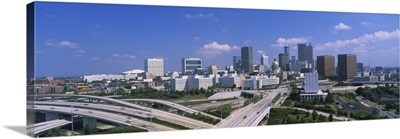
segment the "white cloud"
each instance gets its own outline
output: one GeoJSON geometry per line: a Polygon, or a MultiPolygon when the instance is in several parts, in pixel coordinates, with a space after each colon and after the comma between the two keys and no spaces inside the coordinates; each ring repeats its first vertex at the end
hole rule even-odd
{"type": "Polygon", "coordinates": [[[265,52],[261,50],[258,50],[257,53],[259,53],[261,55],[265,54],[265,52]]]}
{"type": "Polygon", "coordinates": [[[100,60],[100,58],[98,57],[93,57],[90,59],[95,60],[100,60]]]}
{"type": "Polygon", "coordinates": [[[273,44],[272,47],[281,47],[290,45],[295,44],[301,43],[305,43],[310,41],[309,37],[304,37],[292,38],[288,38],[288,39],[280,37],[280,39],[279,37],[276,41],[275,40],[276,44],[273,44]]]}
{"type": "Polygon", "coordinates": [[[57,47],[61,47],[74,48],[78,48],[78,45],[76,43],[68,41],[60,41],[59,43],[55,43],[51,40],[46,40],[46,43],[45,44],[49,46],[57,47]]]}
{"type": "Polygon", "coordinates": [[[364,25],[374,25],[372,23],[364,21],[362,21],[361,24],[364,25]]]}
{"type": "Polygon", "coordinates": [[[354,53],[363,54],[370,52],[368,51],[376,47],[372,46],[366,46],[365,44],[361,44],[358,46],[353,48],[353,51],[354,53]]]}
{"type": "Polygon", "coordinates": [[[199,40],[201,38],[197,37],[194,37],[195,40],[199,40]]]}
{"type": "MultiPolygon", "coordinates": [[[[369,44],[367,43],[382,41],[393,39],[400,39],[400,30],[398,29],[395,30],[390,32],[386,31],[380,31],[369,34],[364,34],[364,35],[357,38],[344,40],[337,40],[332,42],[328,42],[321,45],[317,45],[315,50],[335,49],[339,50],[340,48],[353,46],[356,47],[364,47],[369,44]]],[[[360,52],[364,50],[360,48],[359,48],[358,48],[354,51],[358,51],[360,52]]]]}
{"type": "Polygon", "coordinates": [[[184,14],[184,17],[189,19],[193,18],[193,16],[189,14],[184,14]]]}
{"type": "Polygon", "coordinates": [[[241,48],[237,46],[230,46],[227,44],[218,44],[218,43],[214,41],[215,42],[211,42],[213,43],[203,45],[197,52],[200,56],[214,57],[215,56],[222,53],[229,52],[232,50],[238,50],[241,48]]]}
{"type": "Polygon", "coordinates": [[[201,18],[212,18],[215,16],[211,13],[206,13],[208,14],[200,13],[198,14],[183,14],[184,17],[188,19],[201,18]]]}
{"type": "Polygon", "coordinates": [[[86,51],[84,50],[79,50],[75,51],[75,53],[86,53],[86,51]]]}
{"type": "Polygon", "coordinates": [[[37,50],[36,49],[36,54],[43,54],[45,52],[37,50]]]}
{"type": "Polygon", "coordinates": [[[112,57],[121,58],[128,58],[135,59],[137,58],[133,55],[127,54],[116,54],[116,53],[112,55],[112,57]]]}
{"type": "Polygon", "coordinates": [[[339,24],[334,26],[334,29],[337,30],[348,30],[352,28],[352,27],[343,23],[339,23],[339,24]]]}
{"type": "Polygon", "coordinates": [[[375,32],[371,34],[365,34],[362,36],[357,38],[344,40],[339,40],[332,42],[328,42],[322,45],[325,47],[330,48],[336,47],[334,48],[341,48],[350,45],[352,45],[357,44],[355,45],[361,44],[365,44],[371,42],[381,41],[391,39],[398,39],[400,34],[400,30],[398,29],[395,30],[391,32],[383,31],[381,31],[375,32]]]}

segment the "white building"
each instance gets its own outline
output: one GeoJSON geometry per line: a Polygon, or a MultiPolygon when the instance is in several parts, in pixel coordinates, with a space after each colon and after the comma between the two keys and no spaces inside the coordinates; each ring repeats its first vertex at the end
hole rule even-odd
{"type": "Polygon", "coordinates": [[[192,77],[189,77],[187,81],[188,81],[187,84],[188,90],[197,89],[204,88],[202,89],[207,89],[209,87],[213,86],[213,79],[211,78],[207,78],[200,76],[196,76],[192,77]]]}
{"type": "Polygon", "coordinates": [[[352,82],[378,82],[379,80],[378,76],[356,76],[352,78],[352,82]]]}
{"type": "Polygon", "coordinates": [[[314,72],[312,73],[305,73],[305,88],[304,86],[305,93],[313,93],[318,92],[319,88],[317,87],[319,87],[318,80],[318,73],[314,72]]]}
{"type": "Polygon", "coordinates": [[[158,59],[155,58],[151,59],[145,59],[144,62],[144,68],[146,72],[153,74],[157,76],[163,76],[164,72],[164,64],[163,59],[158,59]]]}
{"type": "Polygon", "coordinates": [[[182,74],[193,74],[197,68],[202,68],[202,60],[199,58],[182,58],[182,74]]]}
{"type": "Polygon", "coordinates": [[[267,68],[268,70],[269,68],[269,62],[268,64],[269,59],[268,56],[263,54],[262,56],[261,54],[261,64],[264,65],[263,71],[258,71],[261,72],[265,72],[267,68]]]}
{"type": "Polygon", "coordinates": [[[179,78],[171,79],[170,84],[171,90],[180,90],[178,91],[186,90],[199,89],[201,88],[206,89],[209,87],[213,86],[213,78],[194,75],[196,76],[189,76],[191,77],[185,76],[184,76],[181,78],[179,78]]]}
{"type": "Polygon", "coordinates": [[[312,72],[310,73],[305,73],[305,82],[304,80],[305,85],[304,90],[300,92],[300,96],[302,100],[310,100],[318,99],[318,101],[321,97],[325,100],[328,94],[323,92],[320,89],[319,91],[318,77],[318,73],[316,72],[312,72]]]}
{"type": "Polygon", "coordinates": [[[271,85],[278,85],[279,83],[279,78],[278,78],[275,76],[269,76],[271,77],[265,76],[252,76],[251,79],[246,79],[242,81],[242,89],[245,90],[253,90],[260,89],[264,86],[271,85]]]}
{"type": "Polygon", "coordinates": [[[241,87],[242,85],[241,81],[241,77],[239,76],[237,76],[233,74],[229,74],[228,76],[219,77],[219,83],[223,86],[229,88],[233,86],[235,83],[236,87],[241,87]]]}
{"type": "Polygon", "coordinates": [[[183,76],[182,78],[175,78],[170,80],[170,89],[172,90],[176,90],[180,91],[187,90],[187,76],[183,76]]]}

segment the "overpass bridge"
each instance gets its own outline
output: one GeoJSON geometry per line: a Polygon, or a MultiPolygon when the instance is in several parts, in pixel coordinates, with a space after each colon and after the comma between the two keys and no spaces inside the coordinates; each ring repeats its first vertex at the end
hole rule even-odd
{"type": "Polygon", "coordinates": [[[69,124],[73,122],[62,119],[57,119],[55,120],[47,121],[45,122],[37,123],[30,125],[27,126],[27,130],[29,133],[27,134],[31,134],[38,135],[45,133],[45,132],[55,128],[61,127],[69,124]]]}
{"type": "Polygon", "coordinates": [[[214,128],[227,127],[240,127],[253,126],[257,126],[265,116],[269,113],[272,103],[273,99],[280,93],[289,90],[286,88],[279,88],[273,90],[265,96],[261,100],[256,103],[252,103],[238,110],[214,126],[214,128]]]}
{"type": "Polygon", "coordinates": [[[110,122],[113,123],[119,124],[121,126],[133,126],[151,131],[164,131],[175,130],[175,129],[161,125],[142,120],[129,116],[128,116],[95,110],[93,110],[78,108],[63,107],[57,106],[35,105],[28,105],[28,109],[32,109],[38,112],[44,112],[46,115],[46,121],[53,120],[57,119],[59,114],[67,114],[79,115],[83,117],[83,125],[87,125],[91,128],[95,128],[96,127],[97,119],[110,122]]]}
{"type": "MultiPolygon", "coordinates": [[[[169,122],[181,125],[190,128],[194,129],[197,128],[209,128],[213,126],[213,125],[197,120],[171,113],[155,109],[152,109],[151,112],[125,107],[116,106],[100,104],[88,103],[67,102],[49,101],[35,101],[34,104],[37,105],[44,105],[57,106],[70,107],[72,106],[76,108],[83,108],[97,110],[114,113],[120,113],[126,115],[143,118],[149,118],[153,116],[158,119],[169,122]]],[[[27,104],[33,104],[33,102],[31,102],[27,104]]]]}
{"type": "Polygon", "coordinates": [[[179,104],[163,100],[153,99],[122,99],[123,101],[132,102],[145,102],[149,104],[147,105],[151,105],[151,103],[155,103],[162,104],[164,106],[164,110],[169,111],[170,107],[171,108],[177,109],[179,114],[190,113],[200,113],[204,115],[206,115],[215,119],[219,119],[222,120],[220,118],[210,114],[202,112],[196,110],[179,104]]]}

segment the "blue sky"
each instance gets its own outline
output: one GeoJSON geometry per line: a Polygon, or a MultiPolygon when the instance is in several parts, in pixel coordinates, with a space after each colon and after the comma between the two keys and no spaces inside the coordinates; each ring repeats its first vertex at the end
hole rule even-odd
{"type": "Polygon", "coordinates": [[[271,64],[273,58],[283,51],[283,46],[288,45],[290,49],[290,55],[297,56],[297,43],[311,43],[314,47],[314,56],[330,54],[334,55],[346,53],[357,54],[357,61],[366,64],[371,60],[371,66],[399,66],[399,15],[391,14],[371,14],[328,12],[315,12],[259,10],[216,8],[169,7],[155,6],[116,5],[94,4],[59,3],[49,3],[39,2],[36,6],[36,76],[77,76],[95,74],[108,74],[121,72],[134,69],[143,69],[144,58],[164,58],[165,71],[181,71],[181,57],[198,57],[203,59],[203,66],[214,64],[221,68],[232,64],[232,56],[240,54],[240,47],[247,46],[252,46],[254,50],[254,64],[260,64],[260,53],[268,55],[271,64]]]}

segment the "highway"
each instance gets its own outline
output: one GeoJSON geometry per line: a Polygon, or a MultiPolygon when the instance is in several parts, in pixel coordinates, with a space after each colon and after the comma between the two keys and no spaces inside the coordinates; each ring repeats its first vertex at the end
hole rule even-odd
{"type": "Polygon", "coordinates": [[[201,113],[201,114],[209,116],[215,119],[220,119],[220,118],[206,113],[200,112],[196,110],[186,107],[182,105],[167,101],[163,100],[151,99],[129,99],[119,100],[105,97],[88,95],[75,95],[55,94],[40,94],[38,95],[33,95],[37,98],[44,97],[58,97],[77,98],[85,98],[98,100],[105,101],[120,105],[124,106],[138,109],[142,110],[149,111],[148,107],[143,106],[127,102],[127,101],[147,102],[153,101],[153,102],[161,104],[189,113],[201,113]]]}
{"type": "Polygon", "coordinates": [[[234,99],[232,100],[224,100],[223,102],[221,101],[217,102],[205,103],[201,104],[189,105],[187,107],[200,111],[204,111],[205,110],[218,108],[220,106],[224,104],[224,105],[227,104],[231,105],[232,108],[235,108],[242,107],[244,103],[244,99],[234,99]]]}
{"type": "Polygon", "coordinates": [[[61,127],[63,126],[71,123],[71,121],[69,121],[61,119],[55,119],[57,120],[45,121],[47,122],[36,123],[32,125],[28,125],[27,128],[27,132],[30,132],[34,134],[35,135],[39,134],[46,131],[50,130],[54,128],[61,127]],[[32,132],[30,131],[34,131],[32,132]]]}
{"type": "Polygon", "coordinates": [[[256,103],[252,103],[243,108],[239,109],[229,116],[216,125],[214,128],[229,127],[240,127],[253,126],[257,126],[262,119],[269,113],[271,105],[273,100],[277,94],[282,92],[286,92],[289,90],[286,88],[279,88],[272,90],[268,93],[267,94],[269,95],[264,95],[263,99],[262,99],[256,103]]]}
{"type": "Polygon", "coordinates": [[[81,115],[81,116],[93,118],[111,122],[123,125],[129,126],[133,126],[151,131],[166,131],[175,130],[175,129],[161,125],[155,123],[151,123],[147,121],[139,120],[139,119],[128,116],[106,112],[99,111],[95,110],[91,110],[79,108],[62,107],[58,106],[33,105],[28,105],[28,109],[34,109],[35,111],[42,112],[54,112],[66,114],[71,114],[72,111],[74,115],[81,115]]]}
{"type": "Polygon", "coordinates": [[[93,99],[98,100],[105,101],[120,105],[137,109],[148,111],[148,107],[143,106],[135,104],[134,104],[127,102],[116,99],[105,97],[98,96],[86,95],[75,95],[57,94],[39,94],[37,95],[33,95],[37,98],[44,97],[55,97],[72,98],[82,98],[93,99]]]}
{"type": "MultiPolygon", "coordinates": [[[[69,102],[47,101],[35,101],[34,104],[38,105],[45,105],[58,106],[69,107],[73,106],[77,108],[82,108],[98,110],[114,113],[119,113],[131,116],[139,117],[144,118],[148,118],[152,115],[157,119],[177,124],[193,129],[201,127],[202,128],[209,128],[213,126],[213,125],[197,120],[186,117],[180,115],[167,112],[160,110],[155,109],[151,109],[151,113],[148,111],[146,111],[135,109],[124,107],[110,105],[100,104],[89,103],[69,102]]],[[[27,104],[33,104],[32,102],[31,102],[27,104]]]]}
{"type": "Polygon", "coordinates": [[[201,114],[209,116],[215,119],[219,119],[222,120],[220,118],[213,115],[212,115],[202,112],[196,110],[191,108],[189,108],[185,106],[175,103],[163,100],[153,99],[121,99],[121,100],[129,102],[150,102],[157,103],[168,106],[169,107],[177,109],[191,114],[192,113],[201,113],[201,114]]]}

